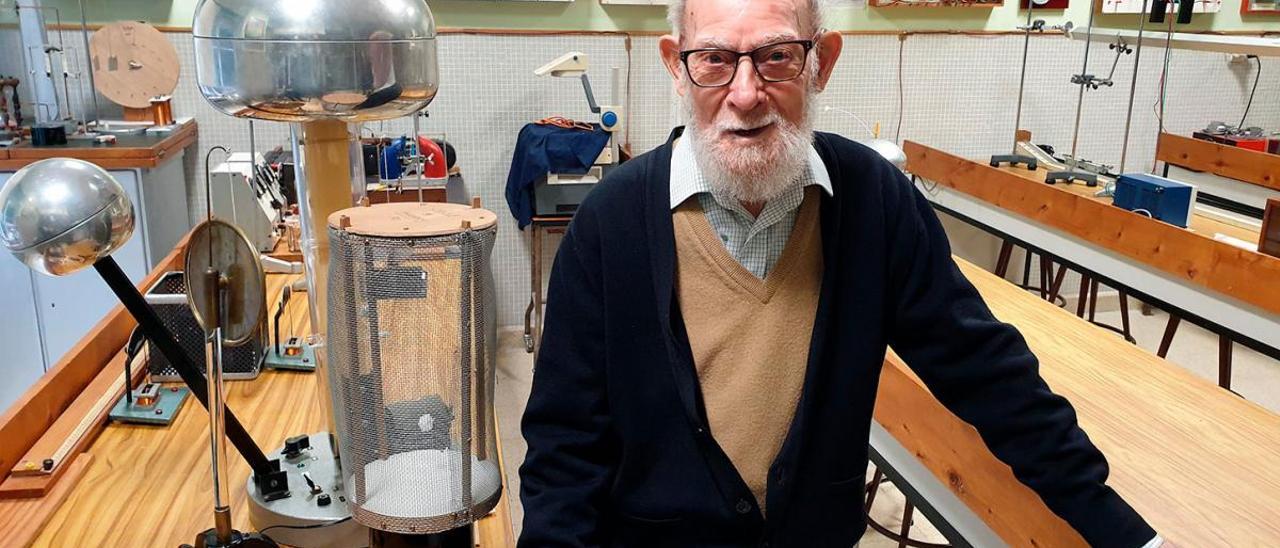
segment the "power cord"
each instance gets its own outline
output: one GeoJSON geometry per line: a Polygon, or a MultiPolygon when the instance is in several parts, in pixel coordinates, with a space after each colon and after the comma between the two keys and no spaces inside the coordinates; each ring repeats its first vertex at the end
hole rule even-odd
{"type": "Polygon", "coordinates": [[[260,534],[264,534],[273,529],[282,529],[305,530],[316,529],[336,526],[352,519],[351,515],[343,518],[327,522],[307,525],[285,525],[285,524],[269,526],[259,531],[260,534]]]}
{"type": "Polygon", "coordinates": [[[1240,122],[1237,126],[1242,132],[1245,127],[1244,124],[1251,107],[1252,102],[1258,86],[1262,69],[1261,60],[1259,56],[1251,54],[1246,57],[1254,59],[1257,65],[1257,69],[1254,81],[1245,110],[1240,122]]]}

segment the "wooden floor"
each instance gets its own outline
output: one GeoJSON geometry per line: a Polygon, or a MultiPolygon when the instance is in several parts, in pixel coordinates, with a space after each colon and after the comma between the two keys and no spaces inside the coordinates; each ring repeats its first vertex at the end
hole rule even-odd
{"type": "MultiPolygon", "coordinates": [[[[43,528],[34,546],[170,547],[193,541],[196,533],[212,526],[212,502],[207,417],[199,403],[192,397],[174,424],[166,428],[111,424],[87,451],[92,457],[82,477],[69,492],[65,502],[43,528]]],[[[265,371],[254,381],[227,381],[227,403],[265,452],[278,447],[286,437],[325,429],[325,408],[328,404],[314,373],[265,371]]],[[[505,548],[514,545],[506,492],[492,514],[477,523],[477,548],[505,548]]],[[[246,486],[249,466],[229,447],[233,524],[240,530],[249,530],[246,486]]],[[[285,311],[299,334],[309,332],[306,293],[296,293],[285,311]]],[[[267,275],[269,314],[273,316],[282,287],[300,276],[267,275]]]]}

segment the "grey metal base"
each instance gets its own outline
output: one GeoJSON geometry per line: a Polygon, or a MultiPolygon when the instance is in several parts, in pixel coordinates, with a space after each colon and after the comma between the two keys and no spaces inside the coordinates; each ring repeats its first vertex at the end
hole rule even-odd
{"type": "Polygon", "coordinates": [[[250,477],[246,483],[246,490],[249,495],[250,520],[254,528],[279,543],[304,548],[359,548],[369,545],[369,532],[367,528],[352,520],[343,489],[341,466],[336,458],[327,431],[309,434],[310,447],[293,458],[284,457],[282,448],[268,454],[269,459],[280,459],[282,468],[288,472],[290,496],[269,502],[264,500],[250,477]],[[303,476],[305,472],[321,491],[314,494],[303,476]],[[329,496],[329,503],[321,506],[321,497],[329,496]]]}

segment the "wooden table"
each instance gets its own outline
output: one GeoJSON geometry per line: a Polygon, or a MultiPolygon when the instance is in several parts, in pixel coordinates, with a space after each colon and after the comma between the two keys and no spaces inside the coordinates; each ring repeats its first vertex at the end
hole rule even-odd
{"type": "Polygon", "coordinates": [[[88,161],[109,170],[124,168],[153,168],[164,162],[169,156],[195,143],[197,136],[197,123],[193,120],[188,120],[169,133],[157,135],[119,135],[115,144],[95,143],[91,141],[70,139],[67,144],[61,145],[34,147],[28,140],[13,147],[0,148],[0,170],[16,170],[38,160],[55,157],[73,157],[88,161]]]}
{"type": "Polygon", "coordinates": [[[997,168],[910,141],[904,145],[910,173],[931,182],[923,187],[934,207],[980,228],[1035,251],[1059,257],[1074,270],[1085,272],[1111,287],[1124,288],[1129,294],[1267,355],[1280,359],[1280,283],[1280,259],[1215,240],[1214,234],[1221,233],[1256,243],[1258,233],[1197,216],[1188,230],[1118,208],[1091,195],[1097,189],[1076,185],[1045,185],[1042,174],[1021,168],[997,168]]]}
{"type": "MultiPolygon", "coordinates": [[[[60,507],[40,530],[34,546],[88,546],[169,547],[193,541],[196,533],[212,525],[212,493],[208,444],[207,413],[193,397],[172,426],[160,427],[111,424],[85,452],[93,459],[79,459],[77,463],[88,461],[82,477],[63,480],[73,484],[60,507]]],[[[227,381],[227,406],[234,410],[258,444],[267,452],[282,444],[285,437],[325,429],[323,407],[328,405],[329,395],[322,393],[315,373],[265,371],[254,381],[227,381]]],[[[493,512],[476,524],[478,547],[505,548],[514,545],[506,492],[493,512]]],[[[229,477],[234,525],[241,530],[249,529],[246,481],[250,471],[247,464],[230,449],[229,477]]],[[[300,334],[310,331],[306,293],[295,293],[284,312],[300,334]]],[[[267,303],[278,303],[282,287],[300,277],[296,275],[268,275],[267,303]]]]}
{"type": "MultiPolygon", "coordinates": [[[[1259,546],[1280,544],[1280,443],[1280,417],[1110,334],[972,264],[957,259],[963,273],[974,283],[998,319],[1017,326],[1040,361],[1040,372],[1055,392],[1067,398],[1078,411],[1080,423],[1111,464],[1111,484],[1160,534],[1182,546],[1259,546]]],[[[1051,513],[1034,493],[1016,481],[1010,469],[990,454],[974,429],[947,412],[897,356],[889,355],[882,375],[874,418],[976,516],[1010,546],[1085,546],[1071,527],[1051,513]]]]}

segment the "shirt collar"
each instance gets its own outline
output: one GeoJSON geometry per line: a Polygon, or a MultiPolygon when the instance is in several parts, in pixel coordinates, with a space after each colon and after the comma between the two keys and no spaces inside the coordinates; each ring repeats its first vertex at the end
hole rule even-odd
{"type": "MultiPolygon", "coordinates": [[[[672,152],[670,171],[670,208],[673,210],[689,198],[701,193],[712,193],[712,189],[706,178],[702,176],[695,157],[690,136],[687,131],[684,136],[677,139],[672,152]]],[[[809,173],[804,185],[817,185],[829,196],[833,196],[834,192],[829,173],[815,148],[811,146],[808,150],[808,165],[809,173]]]]}

